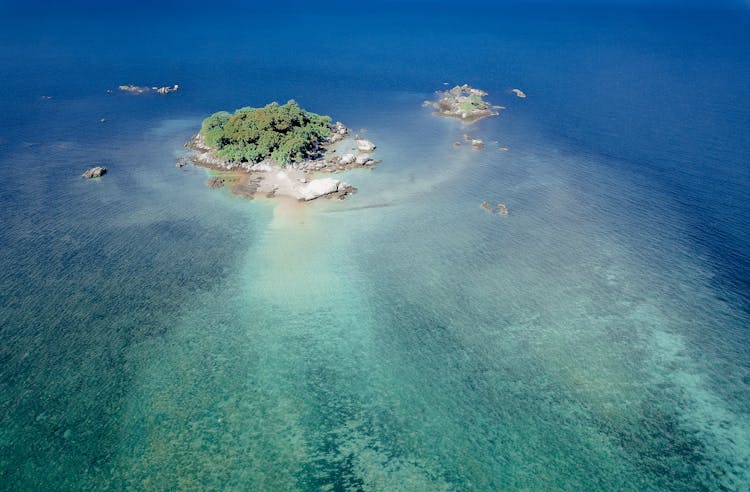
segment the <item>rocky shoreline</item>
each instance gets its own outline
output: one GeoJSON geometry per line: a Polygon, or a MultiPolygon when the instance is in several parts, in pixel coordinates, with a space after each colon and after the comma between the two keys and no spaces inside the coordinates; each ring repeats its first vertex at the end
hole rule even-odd
{"type": "MultiPolygon", "coordinates": [[[[349,129],[340,122],[331,125],[331,136],[312,153],[308,159],[281,167],[273,159],[268,158],[256,163],[230,161],[219,157],[214,149],[206,145],[203,135],[197,134],[184,145],[191,152],[187,159],[194,165],[216,171],[219,175],[208,179],[207,186],[218,188],[231,184],[232,192],[247,198],[285,196],[302,201],[310,201],[322,197],[343,199],[357,190],[352,185],[332,177],[315,177],[320,174],[326,173],[330,174],[357,168],[371,168],[379,162],[371,156],[376,147],[374,143],[357,135],[351,140],[349,129]],[[350,142],[357,147],[338,155],[338,147],[350,142]]],[[[184,167],[186,158],[179,158],[175,167],[184,167]]]]}

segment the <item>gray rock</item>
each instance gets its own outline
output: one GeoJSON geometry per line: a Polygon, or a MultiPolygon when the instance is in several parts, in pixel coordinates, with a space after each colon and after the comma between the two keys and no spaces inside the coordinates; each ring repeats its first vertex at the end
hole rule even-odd
{"type": "Polygon", "coordinates": [[[85,171],[82,175],[82,177],[89,179],[103,176],[107,172],[107,168],[102,166],[97,166],[85,171]]]}
{"type": "Polygon", "coordinates": [[[371,161],[372,160],[369,154],[365,153],[361,153],[357,156],[356,161],[356,163],[360,165],[365,165],[371,161]]]}

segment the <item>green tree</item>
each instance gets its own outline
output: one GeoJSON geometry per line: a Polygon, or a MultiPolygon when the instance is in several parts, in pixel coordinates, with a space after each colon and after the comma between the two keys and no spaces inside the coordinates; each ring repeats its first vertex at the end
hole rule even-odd
{"type": "Polygon", "coordinates": [[[207,145],[215,149],[220,157],[235,162],[256,162],[272,156],[281,166],[305,159],[315,147],[330,136],[330,118],[306,111],[300,108],[295,101],[291,100],[282,106],[274,102],[262,108],[243,107],[231,114],[226,112],[215,113],[203,121],[201,132],[207,145]]]}

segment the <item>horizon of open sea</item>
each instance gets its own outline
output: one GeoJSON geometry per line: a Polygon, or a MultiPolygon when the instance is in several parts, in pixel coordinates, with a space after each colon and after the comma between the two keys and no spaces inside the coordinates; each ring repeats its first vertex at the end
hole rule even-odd
{"type": "Polygon", "coordinates": [[[0,490],[750,490],[750,51],[750,10],[632,6],[600,7],[420,4],[294,6],[164,9],[51,7],[47,15],[16,7],[0,15],[0,444],[0,490]],[[313,112],[330,115],[377,143],[377,167],[342,174],[359,191],[345,200],[321,200],[302,206],[266,199],[248,200],[206,187],[205,169],[174,166],[204,117],[214,112],[292,99],[313,112]],[[506,107],[500,115],[469,125],[432,115],[421,103],[448,86],[466,83],[485,90],[491,103],[506,107]],[[176,94],[132,96],[116,90],[119,85],[181,85],[176,94]],[[484,150],[452,146],[466,134],[485,140],[484,150]],[[80,173],[97,164],[110,169],[100,180],[83,180],[80,173]],[[482,210],[484,201],[508,206],[507,217],[482,210]]]}

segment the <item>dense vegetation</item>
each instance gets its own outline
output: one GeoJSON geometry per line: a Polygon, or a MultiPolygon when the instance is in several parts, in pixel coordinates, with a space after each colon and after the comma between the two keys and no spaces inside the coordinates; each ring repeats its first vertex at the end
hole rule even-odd
{"type": "Polygon", "coordinates": [[[218,157],[237,162],[257,162],[270,157],[283,166],[292,162],[299,162],[316,149],[317,145],[331,135],[330,118],[303,110],[292,100],[283,105],[274,102],[262,108],[247,107],[239,109],[233,114],[223,111],[214,114],[204,120],[200,133],[204,138],[207,145],[217,150],[218,157]]]}

